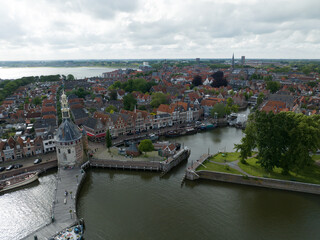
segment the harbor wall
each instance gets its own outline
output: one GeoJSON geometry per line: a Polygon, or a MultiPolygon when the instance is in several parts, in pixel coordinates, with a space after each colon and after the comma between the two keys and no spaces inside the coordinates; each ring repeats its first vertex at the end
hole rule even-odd
{"type": "Polygon", "coordinates": [[[281,180],[257,177],[244,176],[240,175],[225,173],[209,171],[202,170],[200,171],[196,171],[193,173],[186,174],[186,178],[190,180],[201,179],[205,179],[224,182],[240,184],[252,186],[262,187],[276,189],[291,191],[301,192],[315,194],[320,194],[320,185],[316,184],[303,183],[299,182],[281,180]]]}
{"type": "Polygon", "coordinates": [[[124,160],[115,160],[103,159],[91,158],[90,161],[90,166],[93,167],[106,168],[110,168],[126,170],[132,170],[155,171],[160,171],[167,172],[171,170],[174,166],[178,165],[182,161],[187,159],[190,155],[190,149],[189,149],[185,147],[176,153],[173,157],[169,157],[168,160],[164,161],[146,161],[124,160]]]}
{"type": "Polygon", "coordinates": [[[28,167],[24,167],[17,169],[13,169],[9,171],[5,171],[1,173],[0,174],[0,179],[4,179],[10,177],[15,176],[19,174],[27,172],[38,171],[41,173],[53,168],[56,168],[58,165],[58,163],[56,159],[52,160],[33,165],[28,167]]]}

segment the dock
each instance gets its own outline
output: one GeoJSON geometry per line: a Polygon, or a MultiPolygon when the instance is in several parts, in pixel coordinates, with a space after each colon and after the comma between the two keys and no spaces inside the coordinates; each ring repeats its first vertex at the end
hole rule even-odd
{"type": "Polygon", "coordinates": [[[90,164],[91,167],[106,168],[125,170],[131,170],[154,171],[161,171],[165,173],[169,171],[175,166],[179,164],[180,162],[189,158],[191,152],[189,148],[185,147],[185,148],[179,150],[174,156],[170,157],[165,161],[146,161],[124,160],[116,160],[102,159],[92,158],[89,160],[90,164]]]}
{"type": "Polygon", "coordinates": [[[25,237],[24,239],[29,240],[34,240],[36,235],[39,240],[45,239],[49,239],[58,233],[62,230],[69,227],[78,221],[76,210],[76,204],[77,196],[80,186],[83,181],[85,176],[85,172],[79,167],[71,169],[65,169],[59,168],[56,178],[56,183],[55,196],[52,207],[52,212],[51,219],[48,219],[48,223],[41,228],[25,237]],[[66,191],[68,192],[66,195],[66,191]]]}

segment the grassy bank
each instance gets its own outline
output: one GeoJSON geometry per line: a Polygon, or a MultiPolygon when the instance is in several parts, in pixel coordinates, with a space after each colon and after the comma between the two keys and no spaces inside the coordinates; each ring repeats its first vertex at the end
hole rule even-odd
{"type": "Polygon", "coordinates": [[[197,171],[200,170],[212,171],[221,172],[235,174],[243,174],[238,171],[237,170],[225,165],[221,165],[216,163],[211,162],[207,160],[203,164],[204,166],[201,165],[196,169],[197,171]]]}
{"type": "Polygon", "coordinates": [[[228,162],[232,162],[238,160],[240,157],[240,153],[238,152],[229,152],[225,153],[219,153],[212,156],[209,160],[216,162],[223,163],[228,162]]]}
{"type": "Polygon", "coordinates": [[[294,172],[290,171],[288,175],[283,175],[281,174],[282,170],[281,168],[274,168],[272,172],[268,173],[257,163],[257,159],[256,158],[246,159],[247,164],[244,164],[240,162],[238,164],[241,169],[251,175],[258,177],[262,177],[278,179],[283,180],[296,181],[309,183],[320,184],[320,167],[315,164],[306,167],[298,172],[294,172]]]}

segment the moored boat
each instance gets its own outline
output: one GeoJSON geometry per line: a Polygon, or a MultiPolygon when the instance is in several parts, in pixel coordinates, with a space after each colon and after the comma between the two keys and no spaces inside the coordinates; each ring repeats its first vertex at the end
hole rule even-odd
{"type": "Polygon", "coordinates": [[[169,138],[173,137],[177,137],[181,135],[181,131],[177,130],[172,130],[174,131],[170,131],[166,133],[165,134],[164,136],[169,138]]]}
{"type": "Polygon", "coordinates": [[[158,135],[151,133],[150,135],[149,133],[149,138],[151,141],[155,141],[159,139],[158,135]]]}
{"type": "Polygon", "coordinates": [[[185,135],[189,135],[197,133],[197,129],[196,129],[192,127],[189,127],[185,128],[185,135]]]}
{"type": "Polygon", "coordinates": [[[50,239],[55,240],[82,240],[83,238],[84,229],[84,225],[82,224],[77,224],[75,225],[65,229],[57,234],[57,235],[50,239]]]}
{"type": "Polygon", "coordinates": [[[0,181],[0,193],[16,188],[26,185],[35,181],[38,179],[38,172],[27,172],[29,173],[24,173],[7,179],[2,181],[0,181]]]}

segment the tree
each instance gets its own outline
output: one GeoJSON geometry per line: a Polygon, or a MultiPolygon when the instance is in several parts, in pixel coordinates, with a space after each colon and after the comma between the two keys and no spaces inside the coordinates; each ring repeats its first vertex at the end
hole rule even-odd
{"type": "Polygon", "coordinates": [[[115,90],[111,90],[109,94],[110,100],[117,100],[117,91],[115,90]]]}
{"type": "Polygon", "coordinates": [[[264,95],[263,93],[260,93],[257,99],[257,104],[258,106],[262,104],[263,101],[265,96],[264,95]]]}
{"type": "Polygon", "coordinates": [[[224,79],[224,75],[222,71],[217,71],[217,72],[212,75],[212,76],[214,79],[214,80],[211,85],[212,87],[217,88],[221,87],[222,86],[227,86],[228,84],[227,80],[226,79],[225,77],[224,79]]]}
{"type": "Polygon", "coordinates": [[[195,87],[196,86],[202,85],[202,77],[198,75],[194,76],[192,83],[195,87]]]}
{"type": "Polygon", "coordinates": [[[123,98],[124,109],[126,110],[130,110],[130,111],[134,110],[134,108],[137,103],[137,101],[132,94],[128,93],[130,94],[128,94],[125,96],[123,98]]]}
{"type": "Polygon", "coordinates": [[[167,95],[163,94],[164,93],[157,92],[152,95],[152,100],[150,104],[153,108],[157,108],[158,107],[162,104],[168,104],[169,102],[167,95]]]}
{"type": "Polygon", "coordinates": [[[110,152],[110,148],[112,145],[112,140],[109,129],[108,129],[106,133],[106,147],[107,147],[109,152],[110,152]]]}
{"type": "Polygon", "coordinates": [[[280,89],[281,85],[279,82],[273,81],[267,81],[267,87],[265,87],[269,90],[270,90],[271,93],[275,93],[276,92],[280,89]]]}
{"type": "Polygon", "coordinates": [[[257,111],[255,113],[250,115],[245,132],[245,137],[241,139],[241,144],[237,144],[236,148],[240,153],[241,161],[244,162],[246,158],[251,156],[252,149],[258,148],[258,162],[266,171],[271,172],[274,167],[282,168],[282,173],[287,174],[291,171],[297,171],[312,163],[310,152],[316,152],[320,147],[320,115],[307,116],[302,114],[297,114],[293,112],[281,112],[275,115],[272,111],[268,113],[257,111]]]}
{"type": "Polygon", "coordinates": [[[34,98],[32,102],[33,102],[33,104],[37,105],[41,105],[42,101],[42,99],[41,98],[37,96],[37,97],[34,98]]]}
{"type": "Polygon", "coordinates": [[[113,105],[108,105],[110,106],[106,107],[105,112],[113,113],[114,112],[118,111],[118,109],[113,105]]]}
{"type": "Polygon", "coordinates": [[[68,74],[66,79],[67,81],[71,81],[75,80],[74,76],[72,74],[68,74]]]}
{"type": "Polygon", "coordinates": [[[211,110],[211,116],[213,116],[214,118],[216,112],[218,114],[218,118],[221,118],[225,116],[226,115],[226,111],[225,107],[223,103],[219,103],[215,104],[213,108],[211,110]]]}
{"type": "Polygon", "coordinates": [[[154,150],[154,147],[151,140],[149,139],[145,139],[141,141],[138,147],[139,151],[144,152],[146,155],[146,152],[149,152],[154,150]]]}

